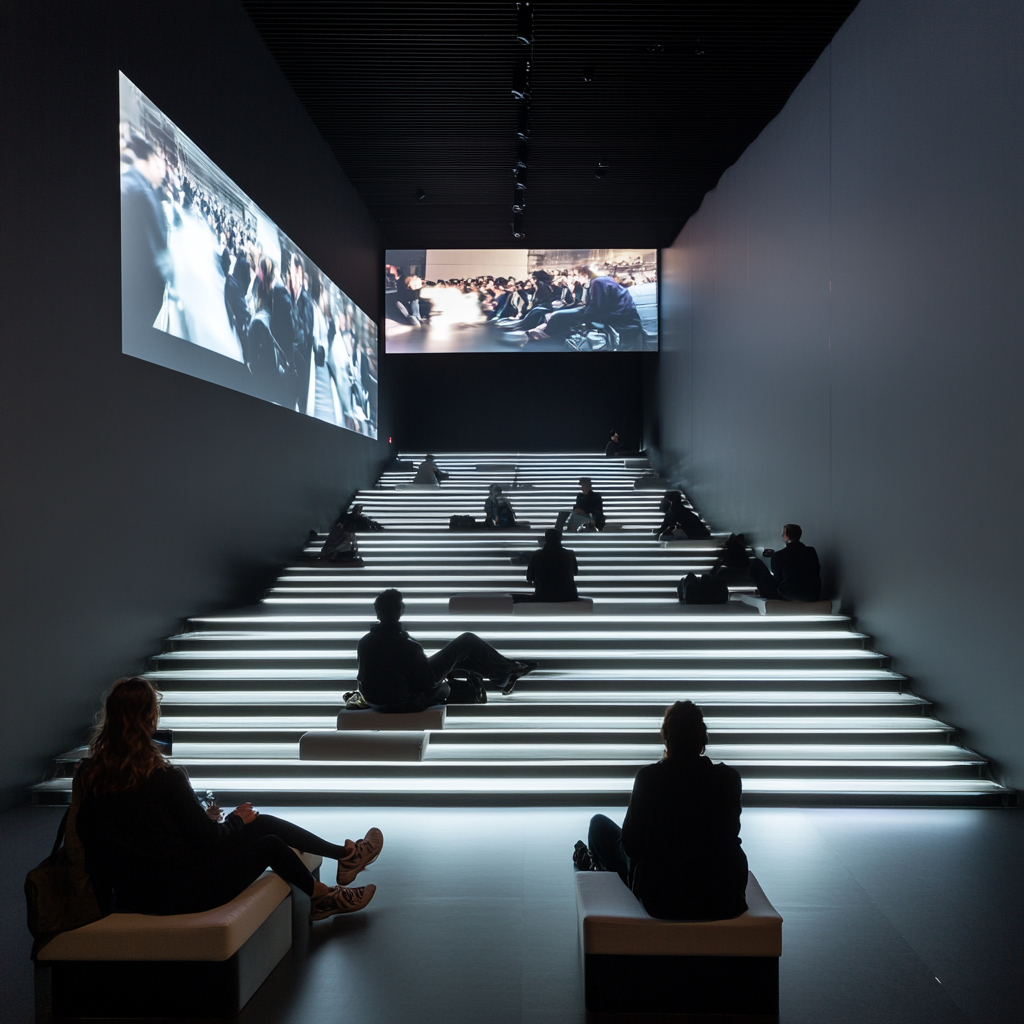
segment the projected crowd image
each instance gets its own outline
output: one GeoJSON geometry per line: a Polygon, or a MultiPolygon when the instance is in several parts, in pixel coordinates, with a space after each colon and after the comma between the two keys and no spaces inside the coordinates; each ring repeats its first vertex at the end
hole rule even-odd
{"type": "Polygon", "coordinates": [[[120,76],[119,144],[122,245],[122,349],[129,354],[198,376],[370,437],[377,437],[377,325],[343,293],[253,201],[124,76],[120,76]],[[164,334],[190,344],[171,342],[164,334]]]}
{"type": "Polygon", "coordinates": [[[653,351],[658,348],[658,252],[622,249],[552,249],[426,250],[388,250],[385,259],[385,339],[388,353],[567,351],[590,352],[653,351]]]}

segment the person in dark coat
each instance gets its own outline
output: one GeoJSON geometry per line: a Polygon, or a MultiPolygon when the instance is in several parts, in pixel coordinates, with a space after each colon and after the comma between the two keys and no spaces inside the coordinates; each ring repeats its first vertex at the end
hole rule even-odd
{"type": "Polygon", "coordinates": [[[518,662],[505,657],[473,633],[464,633],[428,658],[420,644],[401,628],[400,620],[405,608],[402,593],[395,589],[387,589],[378,596],[373,605],[379,622],[358,642],[357,653],[359,690],[371,708],[386,713],[416,712],[447,701],[451,690],[445,678],[457,668],[478,674],[488,679],[504,693],[511,693],[516,680],[536,668],[536,662],[518,662]]]}
{"type": "Polygon", "coordinates": [[[134,332],[141,332],[143,337],[154,324],[163,304],[165,285],[172,275],[172,263],[168,245],[168,224],[162,205],[163,194],[160,190],[166,174],[166,164],[162,155],[140,136],[132,135],[126,153],[132,160],[131,166],[121,174],[122,307],[125,324],[134,332]]]}
{"type": "Polygon", "coordinates": [[[105,905],[112,899],[114,911],[161,915],[201,912],[228,903],[260,877],[268,867],[311,897],[310,919],[315,920],[363,909],[372,899],[376,886],[346,887],[380,852],[384,838],[378,829],[370,829],[365,838],[336,845],[285,820],[256,812],[248,802],[237,807],[222,824],[220,808],[202,808],[183,769],[172,766],[152,741],[159,717],[158,694],[150,682],[140,676],[116,680],[105,698],[102,721],[91,741],[90,754],[78,767],[76,781],[81,795],[75,825],[85,851],[86,867],[105,905]],[[338,859],[337,885],[331,888],[315,879],[294,850],[338,859]]]}
{"type": "Polygon", "coordinates": [[[721,920],[736,917],[748,910],[745,898],[748,867],[739,836],[742,784],[738,771],[724,764],[716,764],[704,755],[708,737],[702,713],[691,701],[677,702],[666,711],[661,731],[666,746],[663,760],[639,769],[622,829],[604,815],[595,815],[591,820],[587,843],[590,866],[618,873],[652,917],[673,920],[721,920]]]}
{"type": "Polygon", "coordinates": [[[681,492],[677,490],[670,490],[665,492],[660,508],[664,517],[662,523],[654,530],[654,534],[660,537],[667,534],[671,537],[676,529],[681,530],[688,539],[706,539],[711,537],[709,529],[694,512],[685,506],[681,492]]]}
{"type": "Polygon", "coordinates": [[[598,530],[603,530],[606,520],[603,508],[603,496],[592,489],[592,478],[581,478],[579,482],[581,490],[574,500],[573,512],[591,516],[598,530]]]}
{"type": "Polygon", "coordinates": [[[529,338],[535,340],[566,337],[576,328],[586,323],[600,323],[614,328],[620,332],[630,329],[642,329],[642,322],[629,289],[608,275],[596,276],[591,280],[585,305],[578,308],[555,310],[548,318],[546,323],[528,332],[529,338]]]}
{"type": "Polygon", "coordinates": [[[574,552],[562,546],[562,532],[557,529],[545,530],[543,547],[532,555],[525,578],[536,587],[533,596],[516,596],[517,601],[557,602],[577,600],[578,594],[574,578],[579,569],[574,552]]]}
{"type": "Polygon", "coordinates": [[[769,599],[808,602],[820,601],[821,593],[820,566],[816,550],[801,543],[802,529],[798,524],[786,524],[781,535],[785,542],[785,547],[779,550],[765,549],[764,556],[771,559],[771,571],[756,557],[751,559],[749,565],[750,575],[761,596],[769,599]]]}
{"type": "Polygon", "coordinates": [[[617,457],[626,451],[626,446],[620,442],[618,431],[612,430],[610,433],[610,439],[607,444],[605,450],[606,457],[617,457]]]}
{"type": "Polygon", "coordinates": [[[314,344],[315,319],[314,304],[307,287],[305,270],[298,254],[292,254],[289,275],[289,291],[293,301],[294,333],[294,352],[292,360],[296,376],[296,399],[298,411],[305,413],[307,409],[312,355],[314,344]]]}
{"type": "MultiPolygon", "coordinates": [[[[286,382],[288,390],[288,399],[286,403],[290,408],[298,408],[299,380],[299,370],[294,363],[297,341],[294,301],[287,283],[275,276],[272,287],[270,310],[270,331],[287,360],[286,382]]],[[[280,273],[287,274],[289,268],[283,267],[280,273]]],[[[308,363],[305,383],[308,385],[308,363]]]]}
{"type": "Polygon", "coordinates": [[[710,574],[723,580],[728,584],[738,585],[751,582],[749,569],[750,557],[747,552],[747,541],[744,533],[731,534],[724,544],[720,554],[713,564],[710,574]]]}
{"type": "Polygon", "coordinates": [[[248,327],[245,349],[246,364],[252,376],[254,392],[257,396],[285,407],[290,407],[293,395],[291,366],[286,351],[278,341],[272,330],[274,298],[277,290],[274,286],[275,272],[273,261],[264,256],[260,261],[253,287],[255,310],[248,327]]]}

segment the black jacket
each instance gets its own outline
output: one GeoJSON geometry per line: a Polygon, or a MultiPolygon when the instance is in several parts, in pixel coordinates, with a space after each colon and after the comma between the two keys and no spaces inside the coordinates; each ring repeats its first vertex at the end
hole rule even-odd
{"type": "Polygon", "coordinates": [[[95,796],[84,792],[75,825],[86,852],[87,869],[98,884],[113,889],[116,911],[155,914],[180,913],[203,909],[201,893],[213,866],[217,863],[225,836],[243,824],[237,816],[231,814],[224,825],[213,822],[200,804],[183,769],[171,767],[156,772],[135,789],[95,796]]]}
{"type": "Polygon", "coordinates": [[[378,623],[359,641],[357,649],[358,666],[357,673],[360,691],[368,703],[376,707],[397,706],[413,701],[436,686],[426,655],[421,645],[410,637],[398,623],[385,625],[378,623]]]}
{"type": "Polygon", "coordinates": [[[585,513],[592,515],[598,528],[602,530],[606,520],[603,508],[603,496],[592,490],[588,493],[579,493],[574,500],[574,508],[578,508],[585,513]]]}
{"type": "Polygon", "coordinates": [[[804,545],[801,541],[793,541],[775,552],[771,557],[771,570],[776,582],[780,595],[787,600],[804,601],[816,601],[820,599],[821,590],[820,565],[815,548],[804,545]]]}
{"type": "Polygon", "coordinates": [[[718,920],[737,916],[746,910],[747,861],[739,840],[742,786],[738,772],[724,764],[715,764],[704,756],[666,759],[639,769],[622,831],[623,849],[630,861],[630,887],[652,917],[685,920],[718,920]]]}
{"type": "Polygon", "coordinates": [[[527,581],[535,585],[535,596],[539,601],[554,602],[576,600],[578,595],[574,577],[578,570],[577,560],[573,551],[549,542],[532,555],[526,574],[527,581]]]}

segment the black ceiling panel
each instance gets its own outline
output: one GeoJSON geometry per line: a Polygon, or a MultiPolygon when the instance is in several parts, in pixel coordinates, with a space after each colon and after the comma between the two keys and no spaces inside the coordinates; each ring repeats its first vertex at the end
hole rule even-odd
{"type": "Polygon", "coordinates": [[[515,0],[450,0],[410,3],[405,0],[243,0],[245,8],[303,104],[395,247],[552,246],[667,246],[720,177],[779,110],[856,4],[847,0],[783,3],[725,0],[695,3],[660,0],[538,0],[533,5],[533,46],[518,44],[515,0]],[[530,139],[524,243],[512,238],[512,205],[520,102],[511,95],[514,65],[530,58],[530,139]],[[599,161],[608,164],[603,177],[595,176],[599,161]]]}

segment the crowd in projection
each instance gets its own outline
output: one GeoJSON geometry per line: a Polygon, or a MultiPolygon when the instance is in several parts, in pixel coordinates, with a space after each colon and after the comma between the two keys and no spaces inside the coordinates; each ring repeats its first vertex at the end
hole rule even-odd
{"type": "Polygon", "coordinates": [[[244,364],[249,375],[244,391],[296,411],[375,437],[377,412],[377,345],[375,324],[240,191],[224,185],[224,175],[135,90],[133,118],[122,108],[120,139],[124,316],[128,330],[155,328],[244,364]]]}

